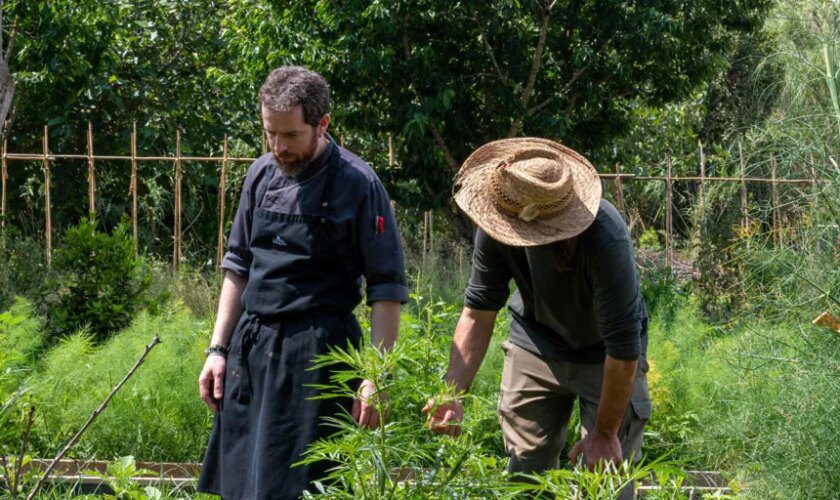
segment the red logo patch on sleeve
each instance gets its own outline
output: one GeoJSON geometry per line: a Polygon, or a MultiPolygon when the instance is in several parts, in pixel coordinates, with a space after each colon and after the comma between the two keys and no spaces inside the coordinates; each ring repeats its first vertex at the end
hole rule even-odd
{"type": "Polygon", "coordinates": [[[378,235],[384,233],[384,217],[380,216],[376,216],[376,226],[375,228],[378,235]]]}

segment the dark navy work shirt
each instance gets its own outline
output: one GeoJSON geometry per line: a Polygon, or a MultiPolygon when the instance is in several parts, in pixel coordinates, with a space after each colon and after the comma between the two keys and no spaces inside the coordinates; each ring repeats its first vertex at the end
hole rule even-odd
{"type": "MultiPolygon", "coordinates": [[[[360,286],[365,277],[367,303],[386,300],[405,303],[409,300],[405,277],[403,257],[398,230],[388,195],[374,171],[360,158],[336,144],[330,137],[329,145],[297,176],[285,176],[278,169],[270,182],[261,208],[273,212],[303,215],[321,214],[321,197],[327,172],[327,163],[331,157],[340,163],[336,177],[330,216],[338,233],[335,237],[339,255],[348,273],[356,276],[360,286]],[[333,148],[338,148],[340,155],[332,155],[333,148]]],[[[248,278],[252,260],[249,245],[253,215],[260,183],[265,182],[269,169],[279,168],[272,154],[268,152],[256,160],[249,168],[243,186],[239,205],[228,240],[228,250],[220,267],[248,278]]]]}
{"type": "Polygon", "coordinates": [[[645,354],[647,343],[647,312],[640,292],[630,234],[621,216],[612,204],[602,200],[595,221],[578,237],[577,248],[567,265],[558,266],[556,260],[557,244],[528,247],[514,247],[497,242],[479,229],[476,235],[471,278],[465,296],[465,306],[479,310],[499,310],[505,305],[510,294],[510,279],[515,281],[517,288],[508,306],[511,314],[510,341],[516,345],[549,358],[577,362],[603,362],[605,353],[619,360],[634,360],[645,354]]]}

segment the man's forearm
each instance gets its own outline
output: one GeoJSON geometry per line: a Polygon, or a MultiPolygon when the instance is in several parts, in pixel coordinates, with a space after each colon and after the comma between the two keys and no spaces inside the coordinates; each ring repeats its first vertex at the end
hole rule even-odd
{"type": "Polygon", "coordinates": [[[633,388],[638,360],[624,361],[607,356],[604,367],[603,381],[596,422],[593,432],[605,436],[613,436],[617,435],[629,403],[633,388]]]}
{"type": "Polygon", "coordinates": [[[215,345],[219,345],[228,346],[234,329],[243,311],[241,303],[241,297],[247,283],[247,278],[238,275],[230,271],[226,271],[223,280],[216,320],[211,343],[215,345]]]}
{"type": "Polygon", "coordinates": [[[446,376],[446,380],[455,385],[456,390],[463,392],[468,391],[486,353],[493,331],[496,315],[496,311],[481,311],[465,308],[460,317],[454,333],[451,349],[449,366],[446,376]]]}
{"type": "Polygon", "coordinates": [[[373,345],[385,351],[390,350],[396,341],[398,334],[401,304],[397,301],[375,301],[372,305],[370,321],[371,325],[371,340],[373,345]]]}

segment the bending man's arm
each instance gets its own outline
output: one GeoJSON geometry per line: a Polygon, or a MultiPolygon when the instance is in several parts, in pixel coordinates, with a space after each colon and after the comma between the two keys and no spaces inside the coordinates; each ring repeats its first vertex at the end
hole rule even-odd
{"type": "Polygon", "coordinates": [[[628,407],[633,388],[638,360],[624,361],[607,356],[604,367],[603,382],[595,426],[582,440],[577,443],[569,453],[569,457],[572,462],[576,462],[579,454],[583,453],[586,460],[586,465],[592,468],[601,461],[618,465],[622,460],[622,451],[618,433],[628,407]]]}
{"type": "Polygon", "coordinates": [[[450,361],[446,376],[446,381],[454,385],[458,392],[467,392],[470,388],[476,374],[486,354],[494,327],[497,311],[477,310],[465,307],[462,312],[456,327],[450,353],[450,361]]]}
{"type": "MultiPolygon", "coordinates": [[[[212,337],[211,345],[229,346],[231,335],[243,311],[240,298],[247,284],[247,278],[226,270],[222,286],[216,320],[212,337]]],[[[210,355],[207,359],[199,378],[199,388],[201,399],[215,412],[219,411],[224,392],[224,379],[226,363],[226,357],[217,355],[210,355]]]]}
{"type": "MultiPolygon", "coordinates": [[[[459,393],[468,391],[485,356],[493,331],[497,311],[487,310],[478,310],[465,307],[462,312],[456,327],[451,348],[449,367],[445,378],[448,383],[452,384],[459,393]]],[[[458,399],[454,401],[446,401],[439,404],[432,400],[422,409],[425,414],[433,413],[429,418],[428,425],[433,432],[440,434],[458,435],[462,431],[459,424],[463,417],[463,406],[458,399]]]]}

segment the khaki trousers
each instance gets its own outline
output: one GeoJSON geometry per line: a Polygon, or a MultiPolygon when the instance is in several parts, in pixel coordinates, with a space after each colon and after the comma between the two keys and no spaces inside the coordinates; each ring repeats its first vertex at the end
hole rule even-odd
{"type": "MultiPolygon", "coordinates": [[[[507,452],[510,458],[509,471],[529,474],[557,468],[566,442],[569,422],[575,400],[579,401],[581,420],[585,431],[590,432],[595,425],[602,384],[604,363],[587,364],[558,361],[541,357],[506,341],[502,345],[505,355],[504,367],[499,398],[499,416],[507,452]]],[[[646,375],[649,366],[644,359],[640,359],[630,403],[618,433],[624,458],[636,462],[640,459],[644,428],[652,412],[646,375]]]]}

